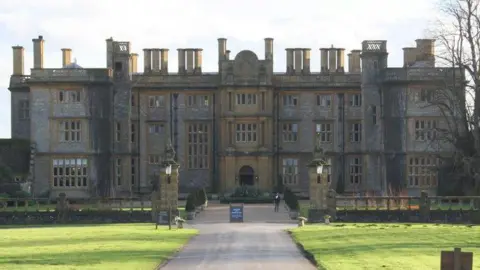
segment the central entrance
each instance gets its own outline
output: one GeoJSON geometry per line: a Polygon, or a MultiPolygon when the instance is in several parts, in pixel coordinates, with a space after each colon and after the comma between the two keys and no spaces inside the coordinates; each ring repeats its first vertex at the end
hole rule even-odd
{"type": "Polygon", "coordinates": [[[239,177],[240,185],[243,186],[247,185],[252,186],[254,185],[254,171],[252,167],[250,166],[244,166],[240,168],[239,173],[239,177]]]}

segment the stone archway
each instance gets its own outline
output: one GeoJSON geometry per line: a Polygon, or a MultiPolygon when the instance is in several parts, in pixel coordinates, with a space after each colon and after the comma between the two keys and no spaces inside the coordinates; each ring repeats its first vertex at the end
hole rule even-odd
{"type": "Polygon", "coordinates": [[[254,178],[254,169],[250,166],[244,165],[246,166],[242,166],[239,171],[239,181],[241,186],[253,186],[254,184],[255,179],[254,178]]]}

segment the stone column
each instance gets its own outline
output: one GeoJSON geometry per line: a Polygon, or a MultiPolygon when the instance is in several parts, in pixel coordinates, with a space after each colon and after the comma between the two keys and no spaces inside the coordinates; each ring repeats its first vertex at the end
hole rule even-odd
{"type": "Polygon", "coordinates": [[[286,73],[288,74],[292,74],[294,70],[294,53],[294,49],[288,48],[286,50],[286,73]]]}
{"type": "Polygon", "coordinates": [[[304,48],[306,49],[303,49],[303,73],[306,74],[310,74],[310,53],[311,49],[308,48],[304,48]]]}
{"type": "Polygon", "coordinates": [[[328,70],[328,49],[326,48],[320,48],[321,58],[321,72],[327,72],[328,70]]]}
{"type": "Polygon", "coordinates": [[[21,46],[14,46],[12,47],[13,51],[13,75],[24,75],[24,48],[21,46]]]}
{"type": "Polygon", "coordinates": [[[344,66],[344,55],[345,49],[343,48],[338,48],[337,51],[337,72],[343,72],[345,71],[344,66]]]}
{"type": "Polygon", "coordinates": [[[265,60],[273,60],[273,38],[265,38],[265,60]]]}
{"type": "Polygon", "coordinates": [[[72,50],[68,48],[63,48],[61,49],[62,53],[62,67],[65,67],[71,63],[71,56],[72,50]]]}
{"type": "Polygon", "coordinates": [[[300,49],[296,48],[295,50],[294,48],[294,58],[295,56],[294,63],[295,67],[294,65],[295,74],[301,74],[302,68],[302,49],[300,49]]]}
{"type": "Polygon", "coordinates": [[[38,38],[34,39],[32,39],[33,43],[34,53],[34,63],[33,68],[36,69],[43,69],[44,67],[44,41],[43,36],[38,36],[38,38]]]}
{"type": "Polygon", "coordinates": [[[168,55],[169,49],[163,48],[164,49],[160,49],[160,57],[161,73],[164,74],[168,75],[168,55]]]}
{"type": "Polygon", "coordinates": [[[152,53],[151,49],[143,49],[144,53],[144,73],[147,73],[151,71],[152,69],[152,53]]]}
{"type": "Polygon", "coordinates": [[[136,53],[132,53],[130,56],[131,61],[130,65],[131,73],[137,73],[138,71],[137,65],[138,63],[138,54],[136,53]]]}
{"type": "Polygon", "coordinates": [[[218,38],[218,54],[219,61],[226,60],[227,41],[227,39],[225,38],[218,38]]]}
{"type": "Polygon", "coordinates": [[[184,74],[185,72],[185,50],[183,49],[177,49],[178,53],[178,73],[180,74],[184,74]]]}

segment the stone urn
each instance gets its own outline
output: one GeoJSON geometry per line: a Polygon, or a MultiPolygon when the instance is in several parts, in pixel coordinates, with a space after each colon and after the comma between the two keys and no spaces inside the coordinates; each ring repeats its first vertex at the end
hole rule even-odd
{"type": "Polygon", "coordinates": [[[327,215],[325,215],[324,218],[324,223],[327,225],[331,224],[330,223],[331,216],[327,215]]]}
{"type": "Polygon", "coordinates": [[[307,218],[303,217],[299,217],[298,220],[298,227],[302,227],[305,226],[305,222],[307,221],[307,218]]]}

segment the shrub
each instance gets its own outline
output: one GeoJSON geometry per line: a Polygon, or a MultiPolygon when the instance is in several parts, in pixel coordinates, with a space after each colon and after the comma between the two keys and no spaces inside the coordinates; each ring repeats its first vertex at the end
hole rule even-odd
{"type": "Polygon", "coordinates": [[[191,212],[195,211],[196,207],[195,204],[195,200],[194,193],[190,193],[187,197],[185,208],[186,213],[187,212],[191,212]]]}
{"type": "Polygon", "coordinates": [[[300,208],[299,202],[297,197],[289,188],[285,188],[284,197],[285,202],[289,209],[293,211],[298,211],[300,208]]]}
{"type": "Polygon", "coordinates": [[[200,206],[206,204],[207,202],[207,195],[205,189],[201,188],[203,189],[199,189],[195,192],[197,200],[196,205],[196,206],[200,206]]]}

